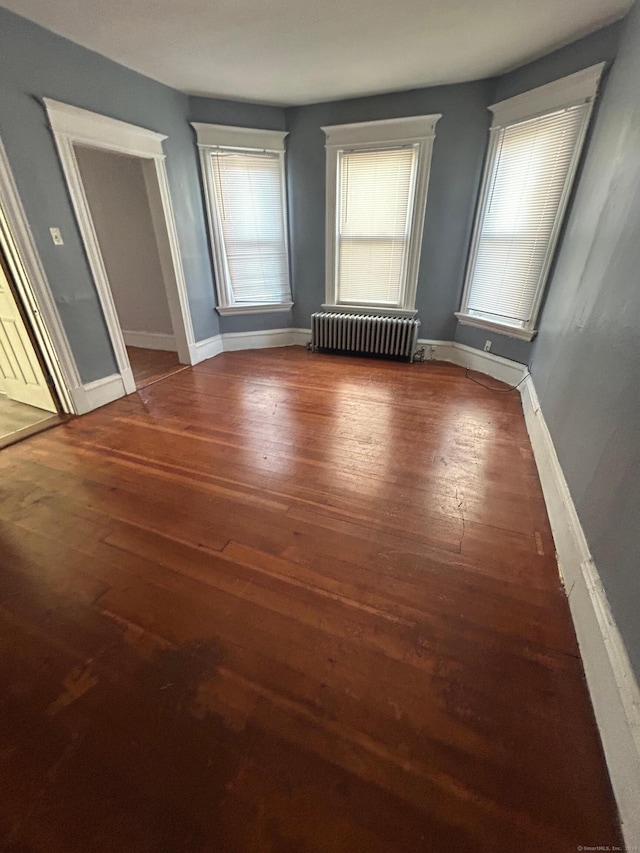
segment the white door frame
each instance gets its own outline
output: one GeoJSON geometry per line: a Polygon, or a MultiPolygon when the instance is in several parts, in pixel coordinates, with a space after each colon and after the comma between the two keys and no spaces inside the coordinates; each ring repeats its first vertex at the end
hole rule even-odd
{"type": "Polygon", "coordinates": [[[91,271],[110,337],[119,372],[127,395],[135,391],[136,387],[101,251],[90,211],[74,149],[76,144],[141,158],[162,270],[179,360],[191,365],[195,351],[195,341],[174,215],[170,195],[162,142],[168,137],[159,133],[53,100],[44,97],[43,101],[47,112],[91,271]]]}
{"type": "Polygon", "coordinates": [[[4,145],[0,138],[0,245],[12,275],[13,283],[20,297],[23,309],[29,321],[42,357],[51,377],[59,401],[64,412],[72,414],[78,411],[73,391],[81,391],[82,382],[32,235],[28,222],[8,160],[4,145]]]}

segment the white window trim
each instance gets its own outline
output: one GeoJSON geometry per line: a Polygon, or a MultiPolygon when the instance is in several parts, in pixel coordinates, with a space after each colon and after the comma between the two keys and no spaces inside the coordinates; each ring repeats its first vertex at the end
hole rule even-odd
{"type": "Polygon", "coordinates": [[[325,302],[322,309],[347,313],[358,313],[378,315],[390,314],[413,317],[416,313],[415,304],[433,143],[436,123],[441,118],[441,114],[428,115],[378,121],[321,127],[326,136],[326,244],[325,267],[325,302]],[[356,305],[338,302],[336,268],[336,253],[337,243],[336,220],[338,192],[338,152],[356,149],[374,149],[397,144],[418,144],[418,152],[412,217],[402,302],[397,306],[356,305]]]}
{"type": "Polygon", "coordinates": [[[486,157],[466,272],[461,308],[455,315],[461,324],[495,331],[512,337],[530,341],[537,334],[536,325],[558,239],[562,226],[567,205],[572,189],[601,76],[606,63],[602,62],[558,80],[500,102],[488,108],[493,114],[486,157]],[[470,314],[468,307],[470,291],[480,235],[486,210],[487,195],[499,138],[499,131],[510,125],[537,117],[556,110],[564,109],[581,104],[587,104],[564,192],[560,202],[545,261],[541,274],[530,320],[525,326],[519,326],[470,314]]]}
{"type": "Polygon", "coordinates": [[[235,304],[230,284],[223,273],[224,267],[224,250],[216,224],[215,191],[210,155],[213,150],[222,147],[243,150],[257,150],[281,154],[284,230],[286,251],[289,258],[287,205],[285,171],[285,139],[289,132],[267,130],[201,123],[190,123],[197,135],[197,143],[200,155],[201,173],[205,191],[205,198],[209,231],[211,242],[218,304],[216,310],[222,316],[289,311],[294,306],[292,301],[277,303],[235,304]]]}

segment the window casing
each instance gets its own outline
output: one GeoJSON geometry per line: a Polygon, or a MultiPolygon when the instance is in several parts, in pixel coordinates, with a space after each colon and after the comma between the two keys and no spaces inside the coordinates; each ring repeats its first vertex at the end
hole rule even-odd
{"type": "Polygon", "coordinates": [[[327,159],[326,279],[326,301],[323,307],[330,310],[408,316],[415,315],[415,301],[432,147],[438,115],[432,115],[373,122],[325,127],[327,159]]]}
{"type": "Polygon", "coordinates": [[[284,132],[263,131],[214,125],[194,124],[197,134],[212,245],[219,313],[223,315],[238,313],[259,313],[289,310],[292,306],[289,266],[284,159],[284,132]]]}
{"type": "Polygon", "coordinates": [[[461,323],[489,329],[527,340],[532,339],[543,294],[583,145],[603,63],[491,107],[493,120],[467,269],[461,311],[455,315],[461,323]]]}

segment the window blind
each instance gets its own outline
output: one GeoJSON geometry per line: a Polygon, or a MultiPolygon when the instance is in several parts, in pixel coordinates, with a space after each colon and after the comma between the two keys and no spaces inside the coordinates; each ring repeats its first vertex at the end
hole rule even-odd
{"type": "Polygon", "coordinates": [[[344,151],[339,154],[339,195],[337,225],[337,294],[339,302],[357,304],[398,306],[402,301],[410,230],[417,157],[416,145],[382,150],[344,151]]]}
{"type": "Polygon", "coordinates": [[[218,149],[211,152],[211,162],[216,206],[224,257],[225,271],[236,304],[264,304],[285,302],[291,299],[289,278],[284,209],[282,156],[278,153],[252,151],[248,152],[218,149]]]}
{"type": "Polygon", "coordinates": [[[572,171],[571,167],[588,113],[588,105],[584,104],[511,125],[499,131],[473,268],[468,299],[468,310],[474,313],[496,317],[515,325],[524,326],[531,318],[546,269],[558,218],[562,211],[562,203],[572,171]]]}

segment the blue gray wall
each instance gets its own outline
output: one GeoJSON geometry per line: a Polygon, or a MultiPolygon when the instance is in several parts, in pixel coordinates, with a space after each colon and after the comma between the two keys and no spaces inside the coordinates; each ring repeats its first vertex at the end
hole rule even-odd
{"type": "Polygon", "coordinates": [[[306,328],[310,327],[310,316],[325,300],[325,157],[323,125],[369,121],[422,114],[443,113],[436,127],[416,303],[422,324],[420,337],[452,340],[456,324],[453,312],[458,309],[467,249],[487,138],[491,83],[475,82],[287,109],[290,223],[292,239],[292,269],[295,302],[294,325],[306,328]]]}
{"type": "Polygon", "coordinates": [[[167,134],[165,145],[168,174],[196,337],[196,341],[218,333],[218,318],[214,311],[214,292],[202,204],[196,151],[188,121],[188,97],[133,72],[0,8],[0,131],[33,234],[84,383],[113,373],[116,368],[107,332],[80,239],[55,148],[40,99],[45,96],[167,134]],[[66,245],[54,248],[48,230],[53,224],[61,228],[66,245]]]}
{"type": "Polygon", "coordinates": [[[589,544],[637,675],[640,676],[640,449],[640,165],[640,6],[636,4],[625,24],[617,58],[609,77],[550,287],[539,335],[534,347],[532,371],[541,406],[589,544]]]}
{"type": "Polygon", "coordinates": [[[480,348],[491,338],[494,352],[526,363],[530,357],[530,344],[473,328],[458,326],[453,315],[459,306],[471,228],[487,138],[489,104],[615,55],[621,24],[614,25],[498,79],[286,109],[262,105],[184,96],[85,49],[0,8],[0,131],[59,310],[84,382],[113,373],[115,363],[40,98],[47,96],[167,134],[167,165],[196,339],[202,340],[218,333],[310,325],[310,314],[324,302],[325,160],[323,125],[372,120],[437,112],[444,114],[436,130],[417,296],[418,315],[422,321],[421,337],[460,341],[480,348]],[[293,311],[220,318],[215,311],[215,289],[194,135],[188,120],[288,130],[288,178],[291,266],[295,305],[293,311]],[[53,224],[63,229],[65,247],[53,247],[47,229],[53,224]]]}

